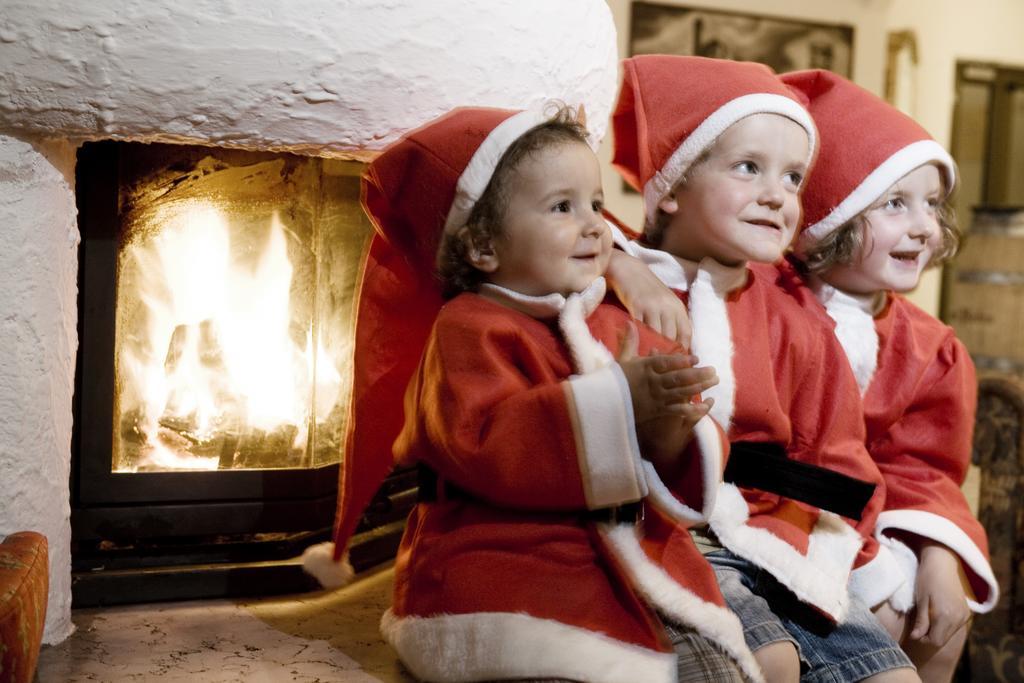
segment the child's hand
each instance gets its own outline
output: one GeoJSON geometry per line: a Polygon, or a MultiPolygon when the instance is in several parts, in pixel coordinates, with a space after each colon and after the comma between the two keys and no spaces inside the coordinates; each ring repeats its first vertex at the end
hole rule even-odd
{"type": "Polygon", "coordinates": [[[695,356],[682,354],[664,354],[620,360],[620,365],[629,385],[636,423],[641,425],[651,420],[671,416],[683,418],[694,423],[710,409],[710,400],[699,403],[691,403],[694,396],[716,385],[719,378],[712,367],[694,367],[698,360],[695,356]]]}
{"type": "Polygon", "coordinates": [[[662,283],[643,262],[617,249],[613,249],[606,273],[609,283],[620,300],[632,316],[666,337],[675,341],[688,348],[692,333],[692,329],[686,308],[676,294],[662,283]]]}
{"type": "Polygon", "coordinates": [[[915,613],[913,626],[908,638],[940,648],[970,620],[971,614],[967,604],[965,590],[966,580],[959,558],[945,546],[931,541],[922,543],[915,595],[915,613]]]}
{"type": "Polygon", "coordinates": [[[718,378],[713,368],[696,368],[697,357],[686,354],[666,354],[636,357],[637,337],[635,326],[631,325],[626,331],[618,361],[629,385],[638,437],[642,452],[662,473],[671,475],[682,465],[679,456],[691,439],[694,425],[707,414],[714,403],[709,399],[694,403],[693,397],[717,384],[718,378]]]}

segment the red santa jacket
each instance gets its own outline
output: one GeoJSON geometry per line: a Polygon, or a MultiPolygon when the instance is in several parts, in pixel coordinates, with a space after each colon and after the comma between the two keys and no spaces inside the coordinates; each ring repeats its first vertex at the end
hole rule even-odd
{"type": "Polygon", "coordinates": [[[851,588],[873,606],[888,599],[894,608],[906,612],[913,604],[917,560],[913,553],[891,534],[895,531],[909,532],[944,544],[959,556],[977,599],[968,601],[972,611],[989,612],[998,600],[998,586],[989,562],[987,538],[984,529],[971,512],[961,489],[970,459],[978,387],[973,362],[951,329],[898,295],[888,294],[880,311],[869,310],[870,302],[862,302],[818,281],[813,290],[836,324],[836,333],[850,361],[862,391],[868,448],[886,482],[886,498],[874,532],[877,538],[896,560],[897,568],[878,560],[856,571],[851,588]]]}
{"type": "Polygon", "coordinates": [[[768,571],[800,599],[838,622],[844,619],[849,603],[848,583],[853,567],[870,562],[879,546],[871,536],[884,496],[880,473],[865,450],[863,422],[856,383],[830,327],[821,316],[809,314],[793,291],[794,282],[782,279],[774,265],[752,264],[744,268],[729,268],[707,258],[697,265],[617,236],[616,243],[641,260],[687,303],[693,326],[692,352],[718,372],[719,385],[704,393],[716,399],[711,415],[726,429],[730,440],[781,443],[791,459],[824,467],[878,485],[859,522],[775,495],[722,483],[711,521],[711,527],[725,547],[768,571]]]}
{"type": "MultiPolygon", "coordinates": [[[[686,525],[709,512],[722,466],[724,437],[711,420],[703,419],[688,452],[711,476],[695,477],[699,502],[688,507],[665,492],[652,466],[640,459],[626,381],[603,343],[614,350],[629,317],[621,308],[599,304],[604,285],[572,297],[563,306],[560,295],[526,297],[490,285],[486,297],[467,293],[449,302],[438,316],[423,359],[406,396],[406,423],[394,448],[398,462],[427,464],[441,480],[437,501],[419,503],[411,515],[396,561],[394,603],[382,621],[382,632],[412,672],[424,680],[469,680],[553,677],[592,681],[675,681],[675,657],[657,612],[696,629],[728,652],[753,679],[761,678],[735,616],[726,609],[711,569],[691,541],[686,525]],[[592,511],[644,499],[642,524],[598,521],[592,511]],[[583,306],[575,324],[568,311],[572,305],[583,306]]],[[[642,330],[640,354],[653,347],[666,349],[668,341],[642,330]]]]}

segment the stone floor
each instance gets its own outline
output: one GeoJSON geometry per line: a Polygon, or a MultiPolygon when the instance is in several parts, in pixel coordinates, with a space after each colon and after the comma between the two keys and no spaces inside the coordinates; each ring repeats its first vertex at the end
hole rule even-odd
{"type": "MultiPolygon", "coordinates": [[[[353,584],[336,591],[242,601],[202,601],[74,610],[73,619],[78,630],[59,646],[43,647],[38,668],[37,683],[120,682],[218,683],[341,682],[411,683],[413,679],[401,669],[394,654],[380,637],[377,623],[390,602],[393,572],[389,566],[361,575],[353,584]]],[[[976,511],[979,476],[973,466],[963,489],[976,511]]]]}
{"type": "Polygon", "coordinates": [[[202,683],[260,683],[332,681],[404,683],[412,681],[378,633],[379,618],[390,602],[393,571],[387,567],[360,576],[353,584],[337,591],[241,601],[200,601],[82,609],[72,612],[77,631],[61,645],[42,648],[36,680],[40,683],[147,681],[202,683]]]}

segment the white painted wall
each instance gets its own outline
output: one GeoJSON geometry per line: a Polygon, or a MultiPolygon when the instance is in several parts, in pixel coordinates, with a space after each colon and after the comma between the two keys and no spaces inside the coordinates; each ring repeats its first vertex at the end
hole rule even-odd
{"type": "MultiPolygon", "coordinates": [[[[961,2],[957,0],[892,0],[885,19],[888,30],[913,29],[917,36],[919,61],[917,77],[915,118],[940,142],[949,148],[951,141],[957,61],[986,61],[1024,68],[1024,3],[1019,0],[985,0],[981,2],[961,2]]],[[[937,272],[930,271],[913,298],[931,312],[937,311],[940,294],[940,279],[937,272]]],[[[965,228],[972,218],[968,215],[958,217],[965,228]]]]}
{"type": "Polygon", "coordinates": [[[386,0],[269,0],[125,1],[3,0],[0,22],[0,282],[0,536],[21,529],[38,529],[48,536],[51,560],[49,608],[44,642],[56,643],[70,635],[70,543],[68,478],[76,332],[77,224],[72,177],[76,142],[98,139],[200,143],[318,154],[364,154],[459,104],[522,108],[548,98],[585,103],[592,130],[603,135],[616,88],[616,33],[608,7],[598,0],[386,0]]]}
{"type": "Polygon", "coordinates": [[[137,140],[196,141],[261,149],[325,152],[381,148],[404,132],[460,104],[524,107],[549,97],[584,103],[598,127],[607,120],[615,85],[615,30],[605,5],[594,0],[515,1],[305,0],[298,2],[199,0],[187,3],[153,0],[79,2],[75,0],[4,0],[0,34],[0,131],[26,137],[123,138],[137,140]]]}
{"type": "Polygon", "coordinates": [[[45,632],[47,642],[60,642],[74,630],[70,620],[71,586],[69,479],[75,351],[77,347],[76,281],[78,233],[73,183],[74,149],[69,145],[32,145],[0,134],[0,229],[4,240],[0,251],[0,464],[0,537],[21,530],[36,530],[47,536],[49,542],[50,588],[45,632]]]}

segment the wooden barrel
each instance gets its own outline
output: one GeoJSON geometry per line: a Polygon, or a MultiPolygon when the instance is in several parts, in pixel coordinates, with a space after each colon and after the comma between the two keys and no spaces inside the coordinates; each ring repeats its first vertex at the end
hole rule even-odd
{"type": "Polygon", "coordinates": [[[1024,207],[977,207],[975,211],[973,223],[951,268],[947,283],[944,317],[967,347],[979,369],[1024,374],[1024,207]]]}

